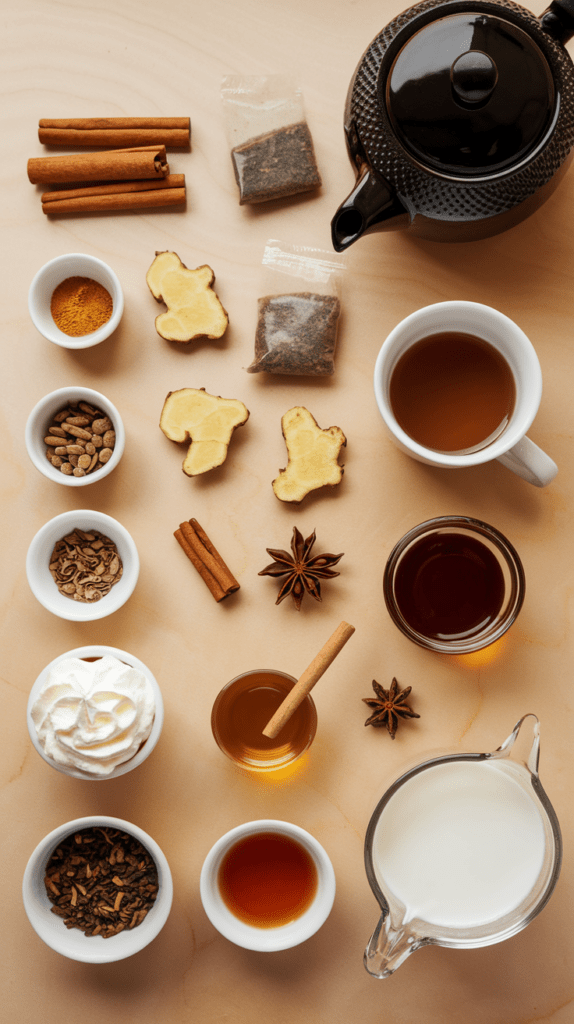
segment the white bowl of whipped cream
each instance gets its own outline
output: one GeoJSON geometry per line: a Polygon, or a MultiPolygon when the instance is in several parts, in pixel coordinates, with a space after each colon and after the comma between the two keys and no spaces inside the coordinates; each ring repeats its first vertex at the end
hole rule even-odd
{"type": "Polygon", "coordinates": [[[33,684],[28,701],[27,714],[28,729],[33,745],[45,762],[66,775],[85,780],[113,779],[138,767],[154,749],[162,730],[164,711],[160,687],[148,667],[128,652],[110,646],[84,646],[60,655],[44,668],[33,684]]]}

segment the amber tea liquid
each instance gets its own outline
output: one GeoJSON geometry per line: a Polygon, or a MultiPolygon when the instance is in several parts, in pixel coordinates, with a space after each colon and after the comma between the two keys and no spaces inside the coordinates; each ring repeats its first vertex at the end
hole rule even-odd
{"type": "Polygon", "coordinates": [[[295,761],[311,743],[315,733],[317,721],[315,706],[310,696],[302,702],[275,739],[270,739],[261,733],[295,683],[293,678],[278,672],[264,671],[254,671],[240,676],[224,687],[216,699],[212,713],[212,730],[217,743],[224,752],[241,767],[256,771],[268,771],[283,767],[295,761]]]}
{"type": "Polygon", "coordinates": [[[390,378],[389,397],[391,406],[398,423],[411,438],[429,449],[446,453],[479,450],[500,435],[510,420],[515,404],[516,392],[513,374],[506,360],[493,345],[476,336],[459,332],[442,332],[423,338],[408,348],[398,360],[390,378]]]}
{"type": "Polygon", "coordinates": [[[442,531],[424,536],[409,547],[398,564],[394,584],[395,600],[401,614],[411,628],[429,639],[460,640],[476,636],[486,630],[498,617],[505,599],[505,580],[499,561],[489,548],[476,538],[457,532],[442,531]]]}
{"type": "Polygon", "coordinates": [[[312,903],[317,891],[318,879],[317,869],[313,858],[303,846],[289,836],[280,833],[262,832],[246,836],[235,843],[223,858],[218,875],[219,890],[225,904],[234,915],[251,926],[262,928],[273,928],[285,925],[300,917],[312,903]]]}

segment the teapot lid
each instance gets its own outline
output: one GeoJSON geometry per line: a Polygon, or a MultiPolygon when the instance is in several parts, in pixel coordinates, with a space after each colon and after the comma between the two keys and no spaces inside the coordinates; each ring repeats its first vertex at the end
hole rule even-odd
{"type": "Polygon", "coordinates": [[[536,148],[551,123],[555,104],[554,82],[546,57],[532,37],[514,23],[489,13],[468,11],[433,20],[411,35],[396,56],[389,72],[381,81],[390,120],[397,137],[416,159],[430,168],[448,175],[471,177],[497,174],[520,163],[536,148]]]}

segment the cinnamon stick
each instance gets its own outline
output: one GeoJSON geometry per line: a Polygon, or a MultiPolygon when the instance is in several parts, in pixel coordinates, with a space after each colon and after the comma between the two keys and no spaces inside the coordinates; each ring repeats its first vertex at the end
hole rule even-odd
{"type": "Polygon", "coordinates": [[[42,194],[42,209],[45,214],[78,213],[120,210],[134,211],[156,207],[177,205],[186,202],[185,175],[175,174],[156,181],[134,181],[88,186],[84,188],[53,190],[42,194]]]}
{"type": "Polygon", "coordinates": [[[193,519],[188,522],[181,523],[178,530],[174,534],[180,545],[210,590],[216,601],[220,601],[241,587],[227,566],[225,562],[197,520],[193,519]]]}
{"type": "Polygon", "coordinates": [[[160,117],[140,118],[119,117],[114,118],[58,119],[40,119],[38,135],[40,143],[50,145],[75,146],[124,146],[163,143],[167,146],[178,147],[186,147],[190,144],[191,130],[189,117],[169,118],[160,117]]]}
{"type": "Polygon", "coordinates": [[[270,720],[263,731],[263,735],[272,739],[276,738],[279,733],[296,709],[308,694],[355,631],[354,627],[343,621],[338,627],[299,679],[270,720]]]}
{"type": "Polygon", "coordinates": [[[103,153],[82,153],[63,156],[32,158],[28,160],[27,170],[30,182],[34,184],[51,184],[71,182],[128,180],[141,179],[155,179],[165,177],[169,172],[169,166],[166,160],[165,144],[107,151],[103,153]]]}
{"type": "Polygon", "coordinates": [[[208,587],[212,595],[217,602],[221,601],[228,595],[202,562],[197,554],[184,535],[180,528],[173,533],[176,539],[208,587]]]}

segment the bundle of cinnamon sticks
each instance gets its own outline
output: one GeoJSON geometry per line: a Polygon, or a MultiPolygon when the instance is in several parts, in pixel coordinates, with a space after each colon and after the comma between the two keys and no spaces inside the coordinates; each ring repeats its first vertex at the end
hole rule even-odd
{"type": "Polygon", "coordinates": [[[174,536],[208,587],[217,603],[239,589],[240,585],[211,541],[196,519],[192,518],[187,522],[181,523],[178,530],[174,531],[174,536]]]}
{"type": "Polygon", "coordinates": [[[190,142],[190,118],[97,118],[93,119],[41,119],[39,130],[39,140],[47,144],[97,146],[118,143],[124,147],[97,153],[78,153],[63,156],[32,158],[28,161],[28,176],[31,183],[59,186],[58,190],[42,193],[42,211],[47,214],[93,212],[112,210],[137,210],[177,205],[186,202],[185,177],[180,174],[171,174],[166,155],[166,145],[185,146],[190,142]]]}

